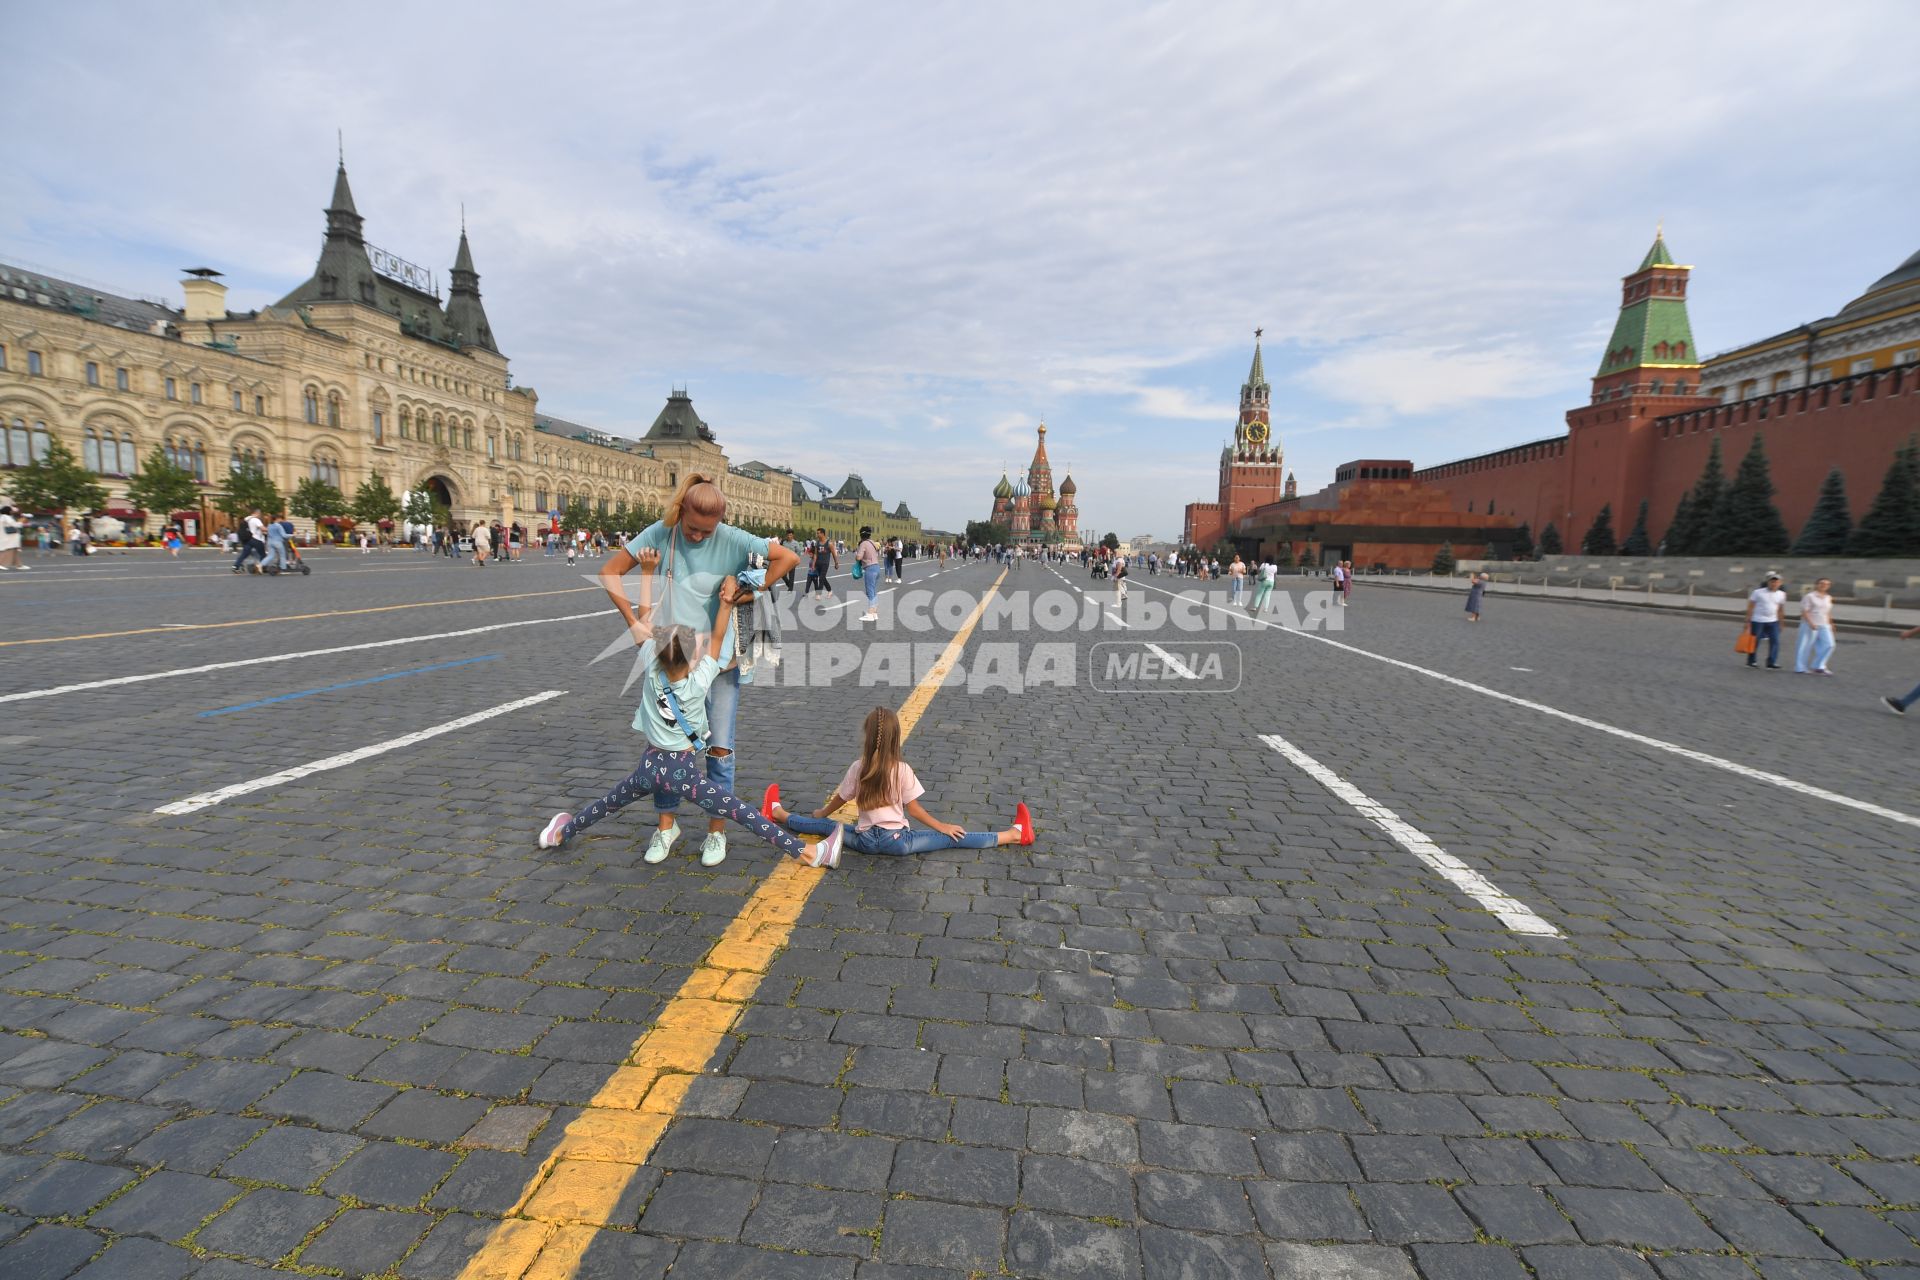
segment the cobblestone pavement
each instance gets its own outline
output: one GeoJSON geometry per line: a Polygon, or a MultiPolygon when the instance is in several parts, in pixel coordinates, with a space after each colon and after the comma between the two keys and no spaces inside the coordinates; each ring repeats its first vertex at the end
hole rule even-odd
{"type": "MultiPolygon", "coordinates": [[[[1920,679],[1920,645],[1844,636],[1832,681],[1741,668],[1725,624],[1493,598],[1479,627],[1447,596],[1359,589],[1331,643],[1258,627],[1195,636],[1137,612],[1191,582],[1135,578],[1130,627],[1059,635],[988,614],[906,748],[940,817],[997,828],[1024,797],[1042,826],[1036,846],[847,862],[806,882],[805,909],[700,1073],[673,1092],[655,1144],[594,1215],[561,1211],[552,1157],[657,1029],[703,990],[704,958],[766,883],[775,857],[739,832],[722,867],[640,862],[648,814],[614,817],[562,852],[533,849],[546,815],[596,796],[632,765],[625,659],[588,665],[611,636],[603,598],[556,561],[481,570],[406,554],[317,556],[311,579],[235,579],[215,559],[58,561],[0,582],[0,697],[198,666],[201,673],[0,701],[0,1276],[226,1280],[278,1271],[443,1280],[468,1275],[742,1277],[1274,1277],[1660,1280],[1920,1275],[1920,1095],[1914,733],[1875,701],[1920,679]],[[1200,641],[1233,641],[1245,668],[1234,693],[1183,678],[1109,694],[1089,687],[1091,643],[1149,644],[1198,670],[1200,641]],[[551,692],[564,696],[176,816],[158,806],[551,692]],[[1518,934],[1415,853],[1413,831],[1558,932],[1518,934]],[[1075,643],[1072,687],[988,688],[1005,650],[1023,667],[1058,642],[1075,643]],[[1491,696],[1492,689],[1643,736],[1636,741],[1491,696]],[[1336,787],[1261,740],[1269,734],[1318,764],[1336,787]]],[[[774,782],[810,808],[851,758],[865,708],[908,696],[843,678],[828,688],[762,683],[742,695],[741,792],[774,782]]],[[[999,599],[1016,602],[1111,600],[1106,584],[1030,566],[1005,576],[999,599]]],[[[979,598],[999,571],[920,564],[908,579],[979,598]]],[[[944,643],[959,615],[928,632],[853,627],[806,641],[944,643]]]]}

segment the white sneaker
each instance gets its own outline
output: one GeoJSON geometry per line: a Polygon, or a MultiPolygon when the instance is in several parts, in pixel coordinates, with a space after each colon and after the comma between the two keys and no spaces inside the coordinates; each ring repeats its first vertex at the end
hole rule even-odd
{"type": "Polygon", "coordinates": [[[805,858],[807,865],[814,867],[838,868],[846,829],[842,824],[836,823],[831,833],[817,841],[811,848],[805,858]]]}
{"type": "Polygon", "coordinates": [[[656,831],[643,856],[643,862],[650,864],[656,864],[665,860],[669,855],[672,847],[681,833],[677,824],[666,829],[656,831]]]}
{"type": "Polygon", "coordinates": [[[704,867],[714,867],[725,861],[727,854],[727,836],[723,833],[709,833],[705,839],[700,857],[700,864],[704,867]]]}
{"type": "Polygon", "coordinates": [[[869,611],[860,618],[860,622],[878,622],[877,612],[869,611]]]}
{"type": "Polygon", "coordinates": [[[538,848],[558,848],[564,841],[564,830],[571,821],[571,815],[565,812],[556,814],[541,831],[538,838],[538,848]]]}

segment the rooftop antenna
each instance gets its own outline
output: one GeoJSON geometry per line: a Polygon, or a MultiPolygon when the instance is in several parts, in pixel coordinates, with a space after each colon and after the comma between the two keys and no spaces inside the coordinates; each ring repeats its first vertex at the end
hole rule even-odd
{"type": "Polygon", "coordinates": [[[344,169],[344,136],[343,129],[337,129],[338,162],[340,167],[344,169]]]}
{"type": "Polygon", "coordinates": [[[466,231],[464,212],[464,201],[460,201],[460,219],[461,233],[464,238],[466,231]]]}

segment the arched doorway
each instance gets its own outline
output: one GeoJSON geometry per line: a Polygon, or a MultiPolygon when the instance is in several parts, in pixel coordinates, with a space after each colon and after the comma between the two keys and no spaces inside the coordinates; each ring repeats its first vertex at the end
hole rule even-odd
{"type": "Polygon", "coordinates": [[[435,506],[451,509],[454,504],[454,497],[450,482],[442,476],[434,475],[429,477],[423,482],[435,506]]]}

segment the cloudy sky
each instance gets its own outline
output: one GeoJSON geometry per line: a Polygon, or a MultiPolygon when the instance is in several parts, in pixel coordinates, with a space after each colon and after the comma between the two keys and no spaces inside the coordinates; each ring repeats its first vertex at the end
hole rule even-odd
{"type": "Polygon", "coordinates": [[[1702,348],[1718,351],[1832,312],[1920,246],[1914,143],[1920,76],[1880,33],[1912,29],[1909,3],[1850,0],[1832,23],[1785,3],[1166,4],[1077,3],[636,5],[625,3],[142,6],[4,1],[14,125],[1,138],[0,258],[135,294],[175,297],[179,268],[204,263],[226,271],[237,309],[272,302],[311,272],[340,131],[368,239],[441,274],[452,261],[462,201],[494,333],[545,411],[626,433],[644,432],[672,383],[684,383],[736,461],[757,456],[837,483],[849,469],[939,527],[981,516],[1001,467],[1024,468],[1042,415],[1056,471],[1072,466],[1086,528],[1172,536],[1186,501],[1209,500],[1256,326],[1264,326],[1278,435],[1305,490],[1352,457],[1407,457],[1422,465],[1554,433],[1586,390],[1617,306],[1618,278],[1637,264],[1662,218],[1677,260],[1695,265],[1691,317],[1702,348]]]}

